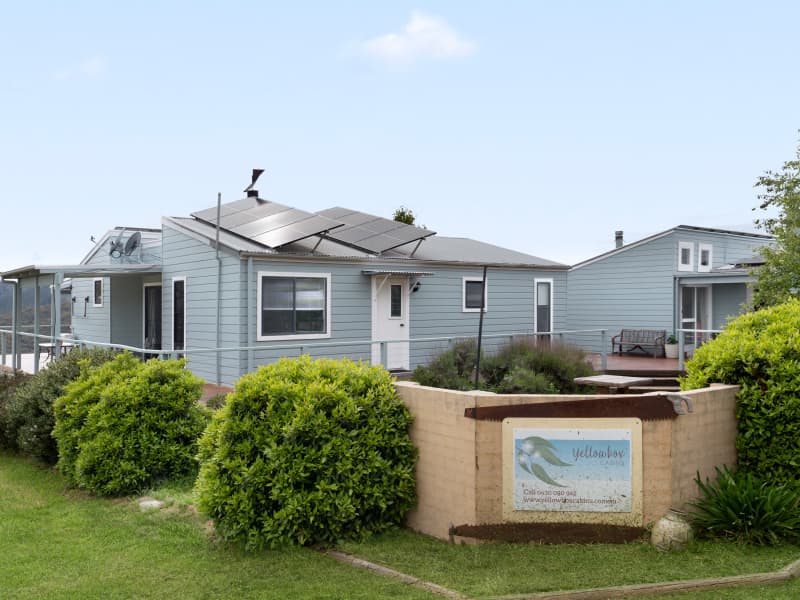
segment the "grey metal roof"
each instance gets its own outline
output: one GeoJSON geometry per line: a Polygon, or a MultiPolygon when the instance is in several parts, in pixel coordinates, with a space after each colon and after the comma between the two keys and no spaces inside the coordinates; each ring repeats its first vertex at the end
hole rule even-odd
{"type": "Polygon", "coordinates": [[[66,277],[99,277],[133,275],[140,275],[144,273],[161,273],[162,269],[161,264],[122,264],[92,265],[81,264],[77,265],[31,265],[0,273],[0,279],[13,279],[33,277],[40,275],[46,275],[61,274],[66,277]]]}
{"type": "MultiPolygon", "coordinates": [[[[222,205],[219,210],[219,225],[223,229],[271,248],[276,248],[343,226],[341,222],[326,217],[255,197],[249,197],[244,199],[222,205]]],[[[212,207],[191,214],[196,218],[215,226],[217,222],[217,207],[212,207]]]]}
{"type": "Polygon", "coordinates": [[[530,266],[567,269],[568,265],[467,238],[449,237],[436,235],[425,239],[418,249],[410,256],[411,248],[406,256],[415,259],[442,262],[530,266]]]}
{"type": "Polygon", "coordinates": [[[422,228],[362,212],[340,207],[334,207],[321,211],[316,214],[344,223],[344,226],[328,232],[326,236],[340,242],[377,254],[435,235],[434,231],[422,228]]]}

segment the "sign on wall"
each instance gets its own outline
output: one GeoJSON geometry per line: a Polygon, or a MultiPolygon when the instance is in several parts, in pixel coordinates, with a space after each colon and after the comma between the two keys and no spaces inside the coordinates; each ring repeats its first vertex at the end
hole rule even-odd
{"type": "MultiPolygon", "coordinates": [[[[564,513],[624,513],[624,522],[633,522],[641,512],[641,421],[637,419],[506,419],[503,424],[504,452],[503,458],[504,478],[504,515],[519,520],[545,520],[535,516],[525,517],[525,513],[559,513],[564,521],[564,513]]],[[[598,515],[598,520],[609,520],[598,515]]]]}

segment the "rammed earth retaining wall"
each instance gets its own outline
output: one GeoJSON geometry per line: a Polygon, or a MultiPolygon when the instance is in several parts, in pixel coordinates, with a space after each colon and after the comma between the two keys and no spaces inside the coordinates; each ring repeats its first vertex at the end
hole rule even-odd
{"type": "MultiPolygon", "coordinates": [[[[594,400],[598,407],[621,396],[498,395],[486,392],[461,392],[421,386],[407,382],[398,382],[396,386],[401,398],[415,417],[410,436],[420,451],[417,466],[417,507],[409,513],[406,524],[414,530],[447,540],[450,526],[503,523],[502,422],[477,419],[465,417],[465,409],[495,406],[546,403],[550,404],[594,400]]],[[[735,407],[736,386],[715,385],[709,388],[681,393],[691,399],[694,411],[671,419],[642,419],[643,508],[642,525],[654,522],[670,508],[684,508],[696,495],[695,476],[713,477],[715,466],[734,465],[736,460],[735,445],[736,430],[735,407]]]]}

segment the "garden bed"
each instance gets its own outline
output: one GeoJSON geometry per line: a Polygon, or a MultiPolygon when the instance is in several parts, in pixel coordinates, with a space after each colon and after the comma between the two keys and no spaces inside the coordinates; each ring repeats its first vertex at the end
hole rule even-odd
{"type": "Polygon", "coordinates": [[[579,544],[592,543],[621,544],[645,539],[646,529],[639,527],[586,523],[565,523],[512,523],[456,526],[451,530],[454,536],[476,540],[516,543],[555,544],[579,544]]]}

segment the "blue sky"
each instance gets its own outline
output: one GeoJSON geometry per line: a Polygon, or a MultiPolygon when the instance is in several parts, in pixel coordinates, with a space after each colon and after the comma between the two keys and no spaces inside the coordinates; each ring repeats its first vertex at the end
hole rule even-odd
{"type": "Polygon", "coordinates": [[[387,216],[402,204],[414,210],[420,222],[444,235],[471,237],[570,264],[612,248],[614,230],[623,229],[628,242],[678,224],[741,229],[752,227],[756,177],[794,157],[800,127],[799,2],[588,2],[365,2],[29,2],[0,3],[0,203],[0,271],[29,264],[77,263],[91,247],[90,239],[115,226],[159,226],[161,215],[180,216],[214,204],[218,191],[226,202],[239,198],[253,166],[267,169],[258,187],[263,197],[310,211],[339,205],[387,216]]]}

